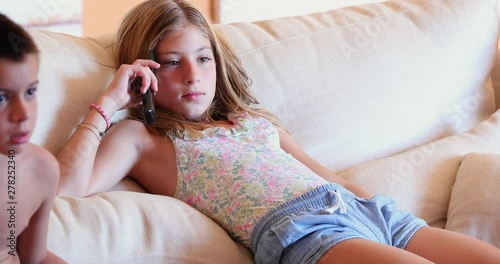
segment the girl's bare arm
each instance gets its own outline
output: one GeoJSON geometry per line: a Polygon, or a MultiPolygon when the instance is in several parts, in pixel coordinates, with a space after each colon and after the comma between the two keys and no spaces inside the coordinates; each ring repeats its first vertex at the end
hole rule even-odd
{"type": "Polygon", "coordinates": [[[140,129],[141,124],[135,121],[127,120],[119,123],[112,127],[103,138],[100,144],[97,140],[88,137],[95,136],[89,131],[79,131],[72,137],[63,151],[58,156],[61,166],[61,178],[58,191],[59,195],[82,197],[102,192],[108,190],[126,176],[137,161],[140,155],[139,150],[137,146],[139,139],[135,130],[140,129]],[[134,123],[137,123],[134,128],[134,123]]]}
{"type": "MultiPolygon", "coordinates": [[[[110,188],[126,175],[138,157],[136,145],[137,139],[133,137],[134,131],[118,131],[126,125],[119,124],[110,129],[100,142],[95,130],[91,127],[96,126],[98,131],[105,131],[107,126],[105,118],[93,107],[84,120],[84,125],[77,129],[64,146],[57,156],[61,169],[61,176],[58,194],[81,197],[96,193],[110,188]]],[[[141,90],[143,94],[150,85],[155,93],[157,89],[157,81],[150,69],[159,67],[158,63],[148,60],[138,60],[130,65],[122,65],[118,70],[115,77],[106,91],[95,103],[100,106],[109,117],[113,116],[117,111],[131,106],[140,102],[141,96],[129,90],[129,82],[135,78],[142,77],[143,83],[141,90]]]]}

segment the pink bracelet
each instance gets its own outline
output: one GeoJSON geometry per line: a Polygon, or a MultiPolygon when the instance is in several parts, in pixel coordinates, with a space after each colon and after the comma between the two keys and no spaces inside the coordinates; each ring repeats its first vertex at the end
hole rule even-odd
{"type": "Polygon", "coordinates": [[[102,116],[105,119],[107,127],[106,129],[109,129],[110,125],[110,120],[104,111],[99,105],[95,104],[90,104],[89,107],[90,108],[94,107],[102,116]]]}

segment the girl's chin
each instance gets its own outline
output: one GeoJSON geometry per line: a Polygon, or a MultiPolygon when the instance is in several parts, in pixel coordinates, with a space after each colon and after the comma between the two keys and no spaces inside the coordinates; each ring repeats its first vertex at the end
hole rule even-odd
{"type": "Polygon", "coordinates": [[[200,113],[196,113],[190,112],[192,113],[183,114],[183,117],[187,120],[191,121],[192,122],[200,122],[207,121],[208,119],[206,113],[207,112],[200,113]]]}

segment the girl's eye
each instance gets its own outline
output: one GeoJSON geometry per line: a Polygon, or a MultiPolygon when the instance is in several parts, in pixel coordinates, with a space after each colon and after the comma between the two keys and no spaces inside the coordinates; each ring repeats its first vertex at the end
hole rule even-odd
{"type": "Polygon", "coordinates": [[[211,58],[207,57],[203,57],[199,59],[201,61],[199,62],[205,63],[211,61],[211,58]]]}
{"type": "Polygon", "coordinates": [[[27,96],[30,97],[34,97],[36,93],[37,89],[35,88],[29,88],[26,92],[27,96]]]}
{"type": "Polygon", "coordinates": [[[160,63],[163,65],[170,66],[170,67],[179,65],[179,61],[173,60],[172,61],[168,61],[160,63]]]}
{"type": "Polygon", "coordinates": [[[8,98],[7,97],[5,94],[0,94],[0,103],[7,101],[8,98]]]}

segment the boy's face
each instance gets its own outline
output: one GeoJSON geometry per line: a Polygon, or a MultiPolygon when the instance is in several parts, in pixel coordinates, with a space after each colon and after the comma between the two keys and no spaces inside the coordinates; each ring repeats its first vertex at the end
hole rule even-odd
{"type": "Polygon", "coordinates": [[[37,74],[38,74],[38,54],[27,54],[23,61],[17,62],[6,59],[0,59],[0,153],[4,155],[12,154],[12,150],[17,154],[21,153],[24,145],[29,142],[35,126],[37,114],[37,105],[36,92],[38,84],[37,74]]]}

